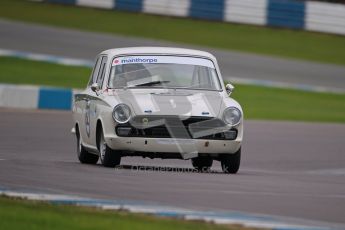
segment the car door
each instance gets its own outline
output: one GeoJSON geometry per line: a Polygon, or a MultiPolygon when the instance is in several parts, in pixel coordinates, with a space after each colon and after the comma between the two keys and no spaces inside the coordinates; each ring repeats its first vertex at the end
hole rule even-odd
{"type": "MultiPolygon", "coordinates": [[[[100,111],[96,110],[99,108],[98,104],[102,102],[101,98],[103,93],[102,90],[98,91],[100,92],[95,92],[91,91],[91,96],[89,102],[88,109],[89,107],[89,115],[90,121],[89,119],[90,132],[89,141],[92,146],[96,146],[96,128],[98,113],[100,111]]],[[[107,62],[108,59],[107,56],[101,56],[100,66],[98,72],[97,77],[94,81],[100,86],[100,90],[101,89],[103,88],[103,84],[106,72],[107,62]]]]}
{"type": "Polygon", "coordinates": [[[88,146],[89,148],[90,142],[90,108],[91,100],[93,93],[91,89],[91,85],[95,82],[96,82],[99,71],[101,64],[102,57],[101,56],[96,59],[95,65],[94,67],[87,86],[85,90],[78,95],[79,99],[78,101],[80,110],[82,115],[80,116],[79,125],[80,132],[84,145],[88,146]]]}

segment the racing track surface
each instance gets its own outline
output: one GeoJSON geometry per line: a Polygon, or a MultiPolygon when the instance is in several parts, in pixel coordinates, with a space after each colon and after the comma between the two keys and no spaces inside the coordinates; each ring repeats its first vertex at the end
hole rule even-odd
{"type": "Polygon", "coordinates": [[[245,141],[243,147],[243,163],[238,175],[226,175],[221,173],[219,163],[215,164],[212,173],[178,172],[164,172],[152,171],[150,167],[145,170],[131,170],[131,166],[170,166],[177,170],[190,168],[190,161],[174,160],[150,160],[139,158],[124,158],[121,169],[112,169],[78,163],[75,152],[75,139],[70,132],[72,125],[71,112],[0,109],[0,186],[15,189],[26,189],[47,192],[80,195],[95,198],[105,198],[121,200],[133,200],[153,202],[201,210],[233,210],[267,214],[327,222],[326,224],[345,228],[345,141],[345,124],[321,124],[290,122],[245,121],[245,141]]]}
{"type": "Polygon", "coordinates": [[[345,90],[345,67],[336,65],[315,63],[304,61],[297,61],[279,58],[219,50],[215,49],[165,42],[155,40],[134,38],[129,37],[87,32],[23,23],[0,20],[0,48],[34,52],[39,53],[65,56],[75,58],[81,58],[91,60],[100,52],[106,49],[133,46],[172,46],[192,48],[205,49],[213,53],[218,59],[222,72],[224,78],[232,77],[249,79],[274,81],[295,84],[305,84],[315,86],[328,87],[328,88],[345,90]]]}

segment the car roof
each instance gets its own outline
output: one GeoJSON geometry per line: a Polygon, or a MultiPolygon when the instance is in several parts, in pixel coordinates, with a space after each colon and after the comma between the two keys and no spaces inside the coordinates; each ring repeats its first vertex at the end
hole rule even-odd
{"type": "Polygon", "coordinates": [[[215,60],[217,59],[211,54],[207,52],[198,50],[181,48],[167,47],[128,47],[126,48],[119,48],[109,49],[102,52],[101,54],[110,55],[108,56],[127,55],[133,55],[154,54],[161,54],[184,55],[199,56],[206,57],[215,60]]]}

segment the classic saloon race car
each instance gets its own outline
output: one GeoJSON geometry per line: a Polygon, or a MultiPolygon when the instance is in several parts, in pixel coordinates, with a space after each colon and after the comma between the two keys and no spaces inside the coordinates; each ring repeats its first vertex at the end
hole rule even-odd
{"type": "Polygon", "coordinates": [[[99,159],[105,167],[114,167],[120,164],[121,157],[130,156],[139,156],[153,158],[162,158],[191,159],[193,167],[199,170],[208,170],[212,165],[214,159],[221,162],[222,168],[225,173],[235,173],[239,170],[241,155],[241,145],[243,133],[243,113],[241,107],[230,95],[234,87],[230,84],[225,86],[215,57],[209,53],[196,50],[161,47],[132,47],[106,50],[98,55],[88,84],[85,90],[75,95],[73,107],[74,128],[77,140],[77,149],[78,157],[81,163],[96,164],[99,159]]]}

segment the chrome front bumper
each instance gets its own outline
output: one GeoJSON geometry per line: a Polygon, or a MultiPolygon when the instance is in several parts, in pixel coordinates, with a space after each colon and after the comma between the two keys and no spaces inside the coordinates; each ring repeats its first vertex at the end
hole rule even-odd
{"type": "Polygon", "coordinates": [[[183,159],[187,159],[195,157],[200,153],[201,154],[215,155],[222,154],[231,154],[236,152],[240,148],[241,144],[241,140],[238,139],[230,141],[228,140],[217,140],[195,139],[184,139],[162,138],[145,138],[127,137],[109,136],[105,136],[106,144],[111,148],[115,150],[145,152],[175,153],[180,153],[183,159]]]}

